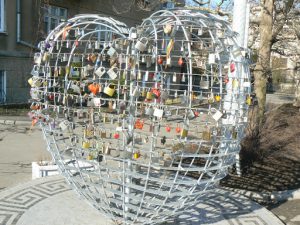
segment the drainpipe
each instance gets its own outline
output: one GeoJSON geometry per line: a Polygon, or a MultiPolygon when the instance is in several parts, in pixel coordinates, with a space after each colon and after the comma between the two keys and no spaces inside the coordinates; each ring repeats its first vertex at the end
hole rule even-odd
{"type": "Polygon", "coordinates": [[[17,19],[16,17],[17,21],[17,44],[20,44],[26,46],[30,48],[32,48],[36,49],[37,47],[29,43],[22,40],[21,39],[21,0],[16,0],[16,5],[17,19]]]}
{"type": "MultiPolygon", "coordinates": [[[[250,7],[248,1],[249,0],[234,0],[233,17],[232,27],[234,31],[239,33],[238,37],[237,38],[238,45],[242,48],[246,48],[247,46],[248,39],[249,17],[250,7]]],[[[240,155],[236,153],[236,173],[240,178],[242,174],[240,160],[240,155]]],[[[239,72],[241,74],[241,78],[243,78],[244,71],[241,68],[239,72]]]]}

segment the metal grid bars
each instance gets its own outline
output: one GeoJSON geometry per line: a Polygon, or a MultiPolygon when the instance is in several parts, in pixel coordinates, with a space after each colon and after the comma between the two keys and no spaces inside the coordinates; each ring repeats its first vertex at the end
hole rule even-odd
{"type": "Polygon", "coordinates": [[[247,120],[247,110],[250,103],[250,88],[249,71],[245,54],[235,42],[235,34],[226,21],[205,12],[180,9],[169,11],[159,11],[153,14],[139,26],[128,29],[124,24],[113,19],[96,15],[79,15],[58,26],[40,46],[41,51],[34,55],[35,64],[30,81],[32,101],[31,110],[35,121],[40,120],[49,150],[63,175],[75,190],[82,195],[95,207],[118,224],[149,224],[158,223],[169,217],[180,213],[187,208],[196,204],[204,193],[213,190],[214,186],[226,175],[228,169],[234,162],[247,120]]]}

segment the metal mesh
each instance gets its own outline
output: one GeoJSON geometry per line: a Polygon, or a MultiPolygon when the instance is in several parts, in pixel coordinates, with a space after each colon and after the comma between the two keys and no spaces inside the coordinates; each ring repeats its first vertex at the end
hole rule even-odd
{"type": "Polygon", "coordinates": [[[226,174],[240,148],[240,143],[247,120],[247,111],[249,102],[250,82],[247,62],[235,41],[235,35],[226,21],[204,12],[187,10],[174,10],[172,11],[158,11],[148,18],[138,27],[129,29],[122,23],[113,19],[96,15],[79,15],[59,25],[40,45],[41,51],[35,55],[35,65],[32,71],[32,77],[29,81],[32,87],[31,94],[33,101],[31,109],[41,123],[48,147],[62,174],[76,191],[85,197],[92,205],[117,223],[128,224],[148,224],[162,222],[166,218],[180,213],[188,207],[197,203],[202,195],[213,188],[226,174]]]}

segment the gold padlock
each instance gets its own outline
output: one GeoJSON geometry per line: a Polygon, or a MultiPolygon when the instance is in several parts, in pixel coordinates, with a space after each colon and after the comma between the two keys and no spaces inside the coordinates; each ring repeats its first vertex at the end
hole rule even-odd
{"type": "Polygon", "coordinates": [[[114,95],[115,91],[115,86],[113,84],[109,84],[105,87],[103,92],[107,95],[111,97],[114,95]]]}
{"type": "Polygon", "coordinates": [[[93,156],[90,154],[88,154],[87,159],[88,160],[93,160],[93,156]]]}
{"type": "Polygon", "coordinates": [[[136,151],[133,155],[134,159],[136,159],[140,158],[140,154],[137,152],[136,151]]]}
{"type": "Polygon", "coordinates": [[[187,137],[188,134],[188,130],[186,129],[182,129],[181,132],[181,137],[183,138],[187,137]]]}
{"type": "Polygon", "coordinates": [[[146,93],[148,93],[144,90],[142,90],[141,95],[142,97],[146,97],[146,93]]]}
{"type": "Polygon", "coordinates": [[[82,148],[86,148],[84,149],[90,148],[90,143],[87,141],[83,141],[82,146],[82,148]]]}
{"type": "Polygon", "coordinates": [[[146,95],[146,99],[151,100],[153,99],[153,95],[152,92],[148,91],[146,95]]]}
{"type": "Polygon", "coordinates": [[[252,105],[250,104],[252,103],[251,96],[247,96],[246,100],[246,104],[248,105],[252,105]]]}

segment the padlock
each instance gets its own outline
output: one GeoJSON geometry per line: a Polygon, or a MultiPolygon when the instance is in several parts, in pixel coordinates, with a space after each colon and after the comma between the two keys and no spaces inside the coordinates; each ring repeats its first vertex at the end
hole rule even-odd
{"type": "Polygon", "coordinates": [[[162,118],[164,110],[162,109],[155,108],[153,114],[154,116],[158,118],[162,118]]]}
{"type": "Polygon", "coordinates": [[[95,95],[99,92],[100,86],[100,85],[96,83],[91,83],[93,84],[88,85],[88,89],[95,95]]]}
{"type": "Polygon", "coordinates": [[[139,91],[139,87],[137,85],[132,92],[131,96],[135,97],[139,97],[140,93],[139,91]]]}
{"type": "Polygon", "coordinates": [[[221,100],[221,96],[220,95],[216,95],[215,98],[216,102],[219,102],[221,100]]]}
{"type": "Polygon", "coordinates": [[[146,115],[151,116],[153,115],[154,111],[155,110],[151,107],[147,107],[149,108],[146,108],[145,113],[146,115]]]}
{"type": "Polygon", "coordinates": [[[86,141],[83,141],[82,144],[82,148],[86,149],[89,148],[90,148],[90,142],[86,141]]]}
{"type": "Polygon", "coordinates": [[[207,74],[206,76],[206,80],[204,80],[202,76],[201,76],[199,85],[201,89],[207,90],[208,88],[209,90],[209,79],[207,74]]]}
{"type": "Polygon", "coordinates": [[[153,98],[153,93],[150,91],[148,91],[146,95],[146,99],[148,100],[152,100],[153,98]]]}
{"type": "Polygon", "coordinates": [[[136,45],[135,43],[135,48],[141,52],[144,52],[145,51],[147,47],[148,41],[146,37],[144,37],[137,41],[136,45]]]}
{"type": "Polygon", "coordinates": [[[246,103],[247,105],[251,105],[252,101],[251,96],[249,94],[246,99],[246,103]]]}
{"type": "Polygon", "coordinates": [[[100,137],[102,138],[106,138],[106,131],[100,131],[100,137]]]}
{"type": "Polygon", "coordinates": [[[50,59],[50,53],[46,52],[43,54],[42,62],[43,61],[44,62],[48,62],[50,59]]]}
{"type": "Polygon", "coordinates": [[[159,98],[161,94],[160,90],[157,88],[152,88],[152,96],[156,97],[154,98],[159,98]]]}
{"type": "Polygon", "coordinates": [[[101,66],[97,68],[95,72],[95,73],[100,79],[105,73],[106,72],[105,67],[101,66]]]}
{"type": "Polygon", "coordinates": [[[233,79],[232,83],[232,87],[235,89],[237,89],[239,85],[239,81],[237,79],[233,79]]]}
{"type": "Polygon", "coordinates": [[[111,57],[114,57],[115,56],[117,52],[116,51],[113,47],[110,47],[108,51],[107,50],[107,54],[111,57]]]}
{"type": "Polygon", "coordinates": [[[106,155],[110,155],[111,151],[110,147],[109,146],[111,145],[106,145],[106,147],[104,149],[104,154],[106,155]]]}
{"type": "Polygon", "coordinates": [[[163,29],[165,34],[170,34],[172,31],[172,25],[168,23],[164,25],[163,29]]]}
{"type": "Polygon", "coordinates": [[[38,103],[34,102],[33,102],[30,107],[31,110],[36,110],[40,109],[40,105],[38,103]]]}
{"type": "Polygon", "coordinates": [[[181,131],[181,136],[182,138],[186,138],[188,134],[188,130],[185,128],[184,127],[181,131]]]}
{"type": "Polygon", "coordinates": [[[177,123],[177,126],[175,130],[176,130],[176,133],[180,133],[181,131],[181,129],[177,123]]]}
{"type": "Polygon", "coordinates": [[[60,122],[59,125],[59,126],[63,132],[64,131],[67,130],[69,126],[69,122],[65,120],[65,121],[60,122]]]}
{"type": "Polygon", "coordinates": [[[39,65],[40,64],[42,59],[41,54],[42,53],[35,53],[34,56],[34,63],[39,65]]]}
{"type": "Polygon", "coordinates": [[[93,160],[93,156],[90,154],[88,154],[87,159],[88,160],[93,160]]]}
{"type": "Polygon", "coordinates": [[[163,101],[164,100],[168,99],[168,92],[164,90],[162,92],[161,90],[160,97],[163,101]]]}
{"type": "Polygon", "coordinates": [[[114,95],[115,91],[115,85],[114,85],[110,83],[105,87],[103,92],[107,95],[111,97],[114,95]]]}
{"type": "Polygon", "coordinates": [[[144,121],[139,119],[137,119],[134,126],[135,129],[139,129],[142,130],[144,125],[144,121]]]}
{"type": "Polygon", "coordinates": [[[140,153],[139,152],[135,152],[133,155],[134,159],[136,159],[140,158],[140,153]]]}
{"type": "Polygon", "coordinates": [[[129,32],[129,37],[132,39],[136,39],[137,37],[137,32],[136,28],[132,27],[129,32]]]}
{"type": "Polygon", "coordinates": [[[107,73],[110,77],[112,79],[116,79],[117,77],[117,67],[114,67],[114,66],[110,68],[107,72],[107,73]]]}
{"type": "Polygon", "coordinates": [[[37,77],[31,77],[28,81],[28,82],[30,85],[30,86],[34,88],[35,87],[40,87],[42,85],[42,81],[37,77]]]}
{"type": "Polygon", "coordinates": [[[32,68],[31,75],[34,76],[39,76],[39,72],[40,68],[38,65],[34,65],[33,70],[32,68]]]}

